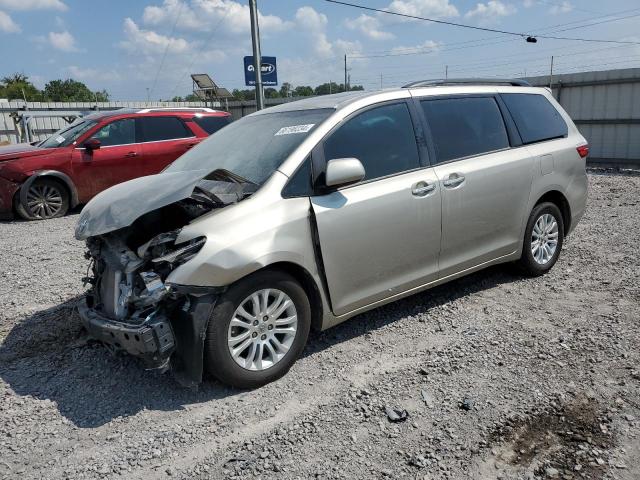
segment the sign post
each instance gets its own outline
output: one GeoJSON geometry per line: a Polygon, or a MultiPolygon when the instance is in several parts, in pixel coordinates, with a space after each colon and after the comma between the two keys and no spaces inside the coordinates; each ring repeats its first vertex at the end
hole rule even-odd
{"type": "Polygon", "coordinates": [[[259,60],[261,58],[260,42],[258,20],[258,12],[256,0],[249,0],[251,28],[253,50],[255,77],[256,107],[258,111],[264,108],[264,101],[262,84],[261,73],[259,66],[259,60]]]}

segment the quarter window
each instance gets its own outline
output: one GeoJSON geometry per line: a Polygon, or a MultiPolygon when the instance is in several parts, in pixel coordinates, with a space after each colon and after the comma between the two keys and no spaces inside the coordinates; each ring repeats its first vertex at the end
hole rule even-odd
{"type": "Polygon", "coordinates": [[[176,117],[140,117],[144,139],[147,142],[167,140],[191,137],[195,135],[188,129],[180,119],[176,117]]]}
{"type": "Polygon", "coordinates": [[[97,131],[91,138],[101,141],[101,146],[106,146],[125,145],[135,143],[135,120],[131,118],[127,119],[117,120],[106,125],[97,131]]]}
{"type": "Polygon", "coordinates": [[[409,170],[415,169],[420,167],[419,157],[412,120],[406,103],[397,104],[385,105],[368,110],[350,119],[336,131],[330,137],[324,144],[324,151],[326,160],[353,157],[361,161],[365,169],[365,181],[409,170]]]}
{"type": "Polygon", "coordinates": [[[504,149],[509,147],[509,143],[506,129],[502,115],[495,99],[491,97],[469,97],[465,98],[455,98],[424,100],[421,104],[427,119],[434,143],[438,163],[504,149]]]}
{"type": "Polygon", "coordinates": [[[205,116],[199,117],[197,116],[192,119],[198,125],[210,135],[216,132],[225,126],[231,123],[231,116],[205,116]]]}
{"type": "Polygon", "coordinates": [[[567,137],[568,133],[568,128],[566,123],[554,106],[543,95],[535,94],[502,94],[502,97],[513,118],[522,139],[523,143],[527,144],[557,138],[567,137]]]}

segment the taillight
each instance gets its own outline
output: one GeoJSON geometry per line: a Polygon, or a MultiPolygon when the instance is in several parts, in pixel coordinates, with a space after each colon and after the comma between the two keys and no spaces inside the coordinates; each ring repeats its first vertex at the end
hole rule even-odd
{"type": "Polygon", "coordinates": [[[577,151],[580,157],[583,158],[587,157],[589,153],[589,145],[582,145],[577,147],[577,151]]]}

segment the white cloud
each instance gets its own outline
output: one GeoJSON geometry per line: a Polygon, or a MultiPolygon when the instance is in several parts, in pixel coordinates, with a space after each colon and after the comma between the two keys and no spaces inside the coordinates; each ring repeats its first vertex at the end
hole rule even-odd
{"type": "Polygon", "coordinates": [[[421,44],[409,47],[403,46],[394,47],[391,52],[395,54],[410,54],[423,52],[425,53],[438,51],[440,48],[440,44],[432,40],[427,40],[421,44]]]}
{"type": "Polygon", "coordinates": [[[471,19],[475,19],[482,24],[489,24],[497,22],[499,18],[511,15],[516,12],[516,8],[512,5],[503,3],[499,0],[490,0],[486,3],[477,3],[474,9],[470,10],[465,14],[465,18],[471,19]]]}
{"type": "Polygon", "coordinates": [[[0,0],[0,7],[12,10],[20,10],[24,11],[29,10],[45,10],[49,9],[63,11],[67,10],[68,8],[66,4],[60,0],[0,0]]]}
{"type": "Polygon", "coordinates": [[[550,13],[554,15],[560,14],[567,13],[573,10],[573,5],[568,1],[564,1],[560,4],[557,4],[552,6],[549,10],[550,13]]]}
{"type": "Polygon", "coordinates": [[[72,65],[66,68],[71,77],[76,80],[87,81],[93,81],[97,80],[104,82],[116,81],[120,79],[120,75],[116,71],[110,70],[106,71],[90,68],[84,68],[72,65]]]}
{"type": "Polygon", "coordinates": [[[190,45],[188,41],[182,38],[172,37],[161,35],[152,30],[141,29],[131,18],[124,19],[124,27],[125,40],[119,43],[121,47],[133,53],[141,53],[147,55],[161,54],[167,51],[167,53],[182,53],[190,50],[190,45]]]}
{"type": "Polygon", "coordinates": [[[14,22],[12,18],[6,13],[0,10],[0,32],[7,33],[19,33],[21,30],[20,26],[14,22]]]}
{"type": "Polygon", "coordinates": [[[48,37],[49,44],[54,48],[63,51],[68,52],[79,51],[75,44],[75,40],[73,36],[67,31],[63,31],[61,32],[49,32],[48,37]]]}
{"type": "Polygon", "coordinates": [[[365,14],[363,14],[354,19],[346,19],[345,24],[349,29],[358,31],[367,37],[374,40],[386,40],[396,38],[392,33],[381,30],[381,23],[379,19],[375,17],[365,14]]]}
{"type": "MultiPolygon", "coordinates": [[[[181,30],[194,31],[209,31],[212,27],[222,32],[234,35],[244,34],[250,31],[250,22],[249,7],[242,3],[231,0],[193,0],[189,1],[177,0],[164,0],[162,4],[147,6],[143,12],[143,24],[151,26],[171,25],[175,24],[181,30]]],[[[286,21],[275,15],[264,15],[259,12],[259,21],[261,33],[267,34],[286,30],[292,27],[292,23],[286,21]]]]}
{"type": "Polygon", "coordinates": [[[305,6],[298,9],[295,16],[296,22],[302,32],[306,33],[310,41],[313,52],[319,57],[325,59],[347,53],[356,53],[360,52],[362,48],[359,42],[351,42],[339,39],[333,42],[329,41],[326,32],[326,28],[328,20],[326,15],[318,12],[310,6],[305,6]]]}
{"type": "MultiPolygon", "coordinates": [[[[454,17],[459,15],[457,8],[453,5],[449,3],[449,0],[393,0],[387,8],[388,10],[408,15],[433,18],[444,17],[454,17]]],[[[393,16],[386,15],[388,18],[393,16]]]]}

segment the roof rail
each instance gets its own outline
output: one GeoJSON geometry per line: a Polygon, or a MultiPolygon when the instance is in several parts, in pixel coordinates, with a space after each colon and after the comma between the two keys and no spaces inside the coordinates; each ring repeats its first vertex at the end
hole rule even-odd
{"type": "Polygon", "coordinates": [[[485,78],[461,78],[459,79],[443,79],[427,80],[412,82],[403,86],[403,88],[429,87],[434,86],[444,86],[467,85],[491,85],[514,86],[519,86],[526,87],[531,86],[527,81],[518,79],[507,79],[485,78]]]}
{"type": "Polygon", "coordinates": [[[181,112],[179,111],[192,112],[190,111],[197,112],[217,112],[219,111],[206,107],[152,107],[148,108],[142,109],[136,113],[146,113],[158,111],[176,111],[181,112]]]}

